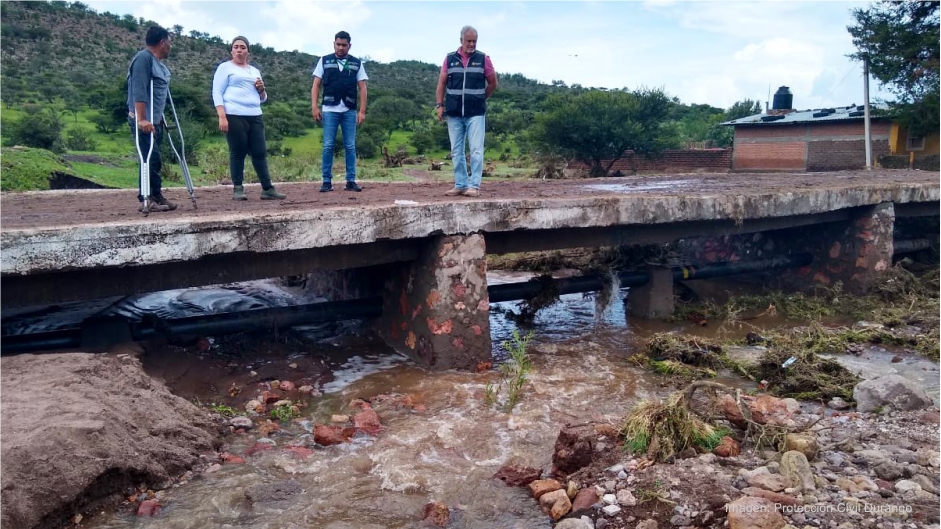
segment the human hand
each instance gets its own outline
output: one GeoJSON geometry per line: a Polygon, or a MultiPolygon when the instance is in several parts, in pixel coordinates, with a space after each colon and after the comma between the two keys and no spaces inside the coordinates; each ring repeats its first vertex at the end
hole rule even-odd
{"type": "Polygon", "coordinates": [[[314,120],[319,124],[322,120],[322,114],[321,109],[317,107],[313,107],[312,110],[312,115],[314,120]]]}
{"type": "Polygon", "coordinates": [[[263,93],[265,90],[265,86],[263,80],[260,78],[256,78],[254,85],[259,94],[263,93]]]}
{"type": "Polygon", "coordinates": [[[365,120],[365,111],[361,110],[357,113],[357,122],[356,120],[357,125],[358,125],[362,124],[365,120]]]}
{"type": "Polygon", "coordinates": [[[145,119],[138,121],[138,126],[139,130],[145,133],[153,133],[155,130],[154,125],[149,121],[145,119]]]}
{"type": "Polygon", "coordinates": [[[438,107],[436,110],[437,115],[437,119],[439,122],[444,120],[443,119],[443,114],[444,110],[443,107],[438,107]]]}
{"type": "Polygon", "coordinates": [[[224,133],[227,133],[228,129],[228,125],[227,118],[224,116],[220,116],[219,119],[219,124],[218,126],[220,131],[224,133]]]}

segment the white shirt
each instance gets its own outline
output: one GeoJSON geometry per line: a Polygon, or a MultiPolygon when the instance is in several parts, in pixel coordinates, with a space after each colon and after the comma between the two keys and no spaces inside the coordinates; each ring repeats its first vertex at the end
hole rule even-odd
{"type": "Polygon", "coordinates": [[[258,69],[250,65],[243,67],[237,65],[231,61],[226,61],[219,65],[214,75],[212,87],[213,106],[224,106],[226,114],[242,116],[257,116],[262,114],[261,106],[267,99],[267,93],[263,99],[255,87],[255,80],[261,78],[261,74],[258,69]]]}
{"type": "MultiPolygon", "coordinates": [[[[322,112],[345,112],[349,110],[342,100],[338,104],[328,106],[326,105],[322,105],[322,112]]],[[[324,75],[323,59],[321,56],[313,72],[313,76],[322,79],[324,75]]],[[[360,69],[357,73],[356,82],[368,80],[365,70],[364,63],[365,62],[361,61],[360,69]]],[[[346,68],[346,59],[339,59],[338,57],[337,61],[341,71],[346,68]]],[[[323,90],[323,86],[321,86],[321,91],[323,90]]]]}

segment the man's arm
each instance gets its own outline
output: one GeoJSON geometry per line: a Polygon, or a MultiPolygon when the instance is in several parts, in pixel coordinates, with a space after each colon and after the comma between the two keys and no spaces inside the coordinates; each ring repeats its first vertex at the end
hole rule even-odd
{"type": "Polygon", "coordinates": [[[498,83],[497,75],[495,72],[490,75],[486,77],[487,83],[485,94],[486,98],[490,97],[497,87],[498,83]]]}
{"type": "Polygon", "coordinates": [[[359,98],[358,107],[357,120],[357,124],[361,124],[365,119],[366,108],[367,102],[367,84],[365,80],[357,81],[359,98]]]}
{"type": "Polygon", "coordinates": [[[312,113],[313,119],[319,123],[322,119],[321,109],[318,104],[319,98],[319,93],[322,80],[320,77],[314,77],[311,91],[312,113]]]}
{"type": "Polygon", "coordinates": [[[437,106],[436,111],[438,120],[441,121],[443,118],[445,95],[445,90],[447,79],[447,71],[443,66],[439,76],[436,91],[436,102],[437,106]]]}
{"type": "Polygon", "coordinates": [[[134,107],[138,129],[146,133],[154,132],[154,127],[148,119],[149,91],[149,84],[151,79],[150,72],[152,65],[148,62],[146,69],[141,63],[147,61],[135,60],[130,67],[130,72],[128,80],[128,88],[134,107]]]}

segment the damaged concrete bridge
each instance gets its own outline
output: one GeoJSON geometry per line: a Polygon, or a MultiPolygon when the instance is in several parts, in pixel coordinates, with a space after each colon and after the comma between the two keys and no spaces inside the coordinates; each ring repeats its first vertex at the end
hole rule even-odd
{"type": "MultiPolygon", "coordinates": [[[[139,216],[130,190],[103,190],[4,194],[2,198],[0,294],[4,308],[33,306],[281,276],[311,274],[313,285],[334,300],[381,294],[385,302],[376,327],[391,347],[435,369],[468,368],[491,355],[485,255],[566,248],[650,244],[696,239],[721,240],[728,250],[736,238],[761,234],[776,241],[766,256],[808,251],[814,262],[789,276],[791,286],[801,289],[840,280],[850,292],[862,292],[892,263],[893,245],[904,219],[927,219],[931,239],[937,247],[939,206],[939,172],[879,171],[804,174],[712,174],[555,181],[485,182],[480,199],[444,197],[445,184],[370,184],[363,193],[317,193],[314,183],[282,184],[289,198],[281,202],[232,202],[228,186],[198,188],[199,209],[194,211],[186,200],[177,211],[139,216]]],[[[667,269],[650,268],[650,283],[630,293],[638,315],[656,317],[672,310],[672,277],[667,269]]],[[[169,190],[170,199],[183,199],[185,190],[169,190]]],[[[732,248],[733,260],[754,257],[732,248]]]]}

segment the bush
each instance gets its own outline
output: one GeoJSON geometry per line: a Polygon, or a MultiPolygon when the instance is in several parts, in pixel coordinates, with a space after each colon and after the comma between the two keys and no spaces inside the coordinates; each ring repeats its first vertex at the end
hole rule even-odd
{"type": "Polygon", "coordinates": [[[372,158],[378,155],[378,147],[373,139],[368,136],[357,136],[356,149],[357,158],[372,158]]]}
{"type": "Polygon", "coordinates": [[[12,131],[10,136],[12,145],[19,145],[44,149],[61,154],[65,150],[61,135],[63,126],[58,114],[47,108],[39,111],[34,107],[26,109],[26,113],[19,119],[13,122],[11,127],[12,131]]]}
{"type": "Polygon", "coordinates": [[[422,155],[434,148],[434,138],[429,128],[425,127],[420,127],[415,131],[410,139],[410,144],[415,150],[417,154],[422,155]]]}
{"type": "Polygon", "coordinates": [[[90,131],[80,128],[73,128],[66,133],[66,137],[65,144],[68,149],[74,151],[93,151],[97,149],[98,143],[94,138],[90,136],[90,131]]]}

